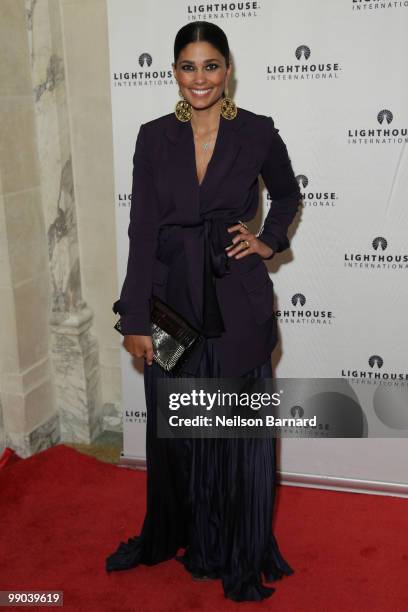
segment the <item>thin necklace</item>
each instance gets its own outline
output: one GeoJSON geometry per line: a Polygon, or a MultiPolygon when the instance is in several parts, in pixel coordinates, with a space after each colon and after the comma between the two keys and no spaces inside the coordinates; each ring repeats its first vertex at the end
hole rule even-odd
{"type": "Polygon", "coordinates": [[[202,147],[204,151],[207,151],[211,143],[215,141],[214,140],[210,140],[210,141],[203,143],[202,142],[202,147]]]}
{"type": "MultiPolygon", "coordinates": [[[[206,142],[202,143],[201,142],[201,147],[204,151],[208,151],[208,148],[209,150],[211,144],[215,142],[215,139],[213,139],[206,142]]],[[[195,139],[197,140],[197,136],[194,134],[195,139]]]]}
{"type": "MultiPolygon", "coordinates": [[[[215,141],[215,139],[212,139],[206,142],[202,143],[201,142],[201,146],[204,151],[208,151],[210,144],[214,143],[215,141]]],[[[197,134],[193,131],[195,139],[197,140],[198,138],[197,134]]]]}

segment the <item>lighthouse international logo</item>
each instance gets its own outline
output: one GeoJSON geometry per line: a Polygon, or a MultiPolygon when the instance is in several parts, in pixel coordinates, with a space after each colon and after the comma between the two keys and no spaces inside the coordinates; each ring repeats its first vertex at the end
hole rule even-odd
{"type": "Polygon", "coordinates": [[[349,128],[347,136],[349,145],[370,145],[374,144],[378,145],[397,144],[407,143],[408,139],[408,130],[406,125],[401,125],[401,121],[395,121],[393,112],[389,109],[381,109],[377,114],[375,124],[373,119],[372,125],[349,128]]]}
{"type": "Polygon", "coordinates": [[[393,115],[391,111],[385,109],[383,110],[382,110],[378,113],[377,118],[378,122],[381,124],[386,123],[384,124],[389,124],[391,123],[393,119],[393,115]]]}
{"type": "Polygon", "coordinates": [[[205,20],[207,21],[225,19],[249,19],[259,17],[261,8],[258,1],[239,1],[235,2],[209,2],[187,3],[187,21],[194,21],[205,20]]]}
{"type": "Polygon", "coordinates": [[[281,324],[303,325],[330,325],[334,323],[335,316],[332,310],[327,308],[320,308],[308,303],[305,293],[298,292],[293,294],[290,299],[290,304],[285,308],[276,310],[275,312],[277,319],[281,324]]]}
{"type": "Polygon", "coordinates": [[[114,71],[112,77],[114,87],[159,87],[171,85],[175,83],[171,67],[165,67],[155,60],[153,55],[147,51],[143,51],[138,57],[137,65],[128,70],[122,70],[114,71]]]}
{"type": "Polygon", "coordinates": [[[328,208],[333,208],[336,204],[338,197],[336,193],[328,190],[324,191],[313,185],[313,183],[309,185],[310,182],[309,177],[303,174],[298,174],[296,179],[301,190],[302,203],[304,208],[306,207],[315,209],[328,208]]]}
{"type": "Polygon", "coordinates": [[[296,57],[299,61],[302,57],[305,59],[309,59],[311,52],[309,47],[305,45],[301,45],[296,49],[295,54],[296,57]]]}
{"type": "Polygon", "coordinates": [[[277,64],[268,64],[266,67],[266,79],[270,81],[283,80],[292,80],[297,81],[301,80],[326,79],[339,79],[341,68],[338,61],[329,61],[329,58],[326,59],[320,49],[314,51],[309,45],[301,44],[293,50],[292,61],[284,62],[277,64]]]}
{"type": "Polygon", "coordinates": [[[351,7],[354,12],[359,13],[363,12],[370,13],[373,11],[385,10],[390,9],[401,9],[408,8],[408,0],[396,0],[381,2],[369,0],[351,0],[351,7]]]}
{"type": "Polygon", "coordinates": [[[378,369],[382,368],[384,362],[382,357],[377,355],[373,355],[369,357],[368,362],[370,367],[373,368],[375,365],[378,369]]]}
{"type": "Polygon", "coordinates": [[[118,208],[124,208],[128,209],[131,205],[131,196],[132,196],[131,192],[119,192],[117,195],[117,200],[116,198],[118,208]]]}
{"type": "Polygon", "coordinates": [[[142,67],[147,66],[151,66],[152,62],[152,56],[148,53],[142,53],[139,57],[139,65],[142,67]]]}
{"type": "Polygon", "coordinates": [[[297,405],[290,407],[290,415],[295,418],[301,418],[304,416],[304,412],[305,412],[302,406],[298,405],[297,405]]]}
{"type": "Polygon", "coordinates": [[[408,380],[408,372],[401,369],[397,369],[388,367],[383,356],[378,354],[370,354],[367,359],[366,364],[361,367],[352,368],[348,367],[341,370],[341,377],[354,380],[360,384],[381,383],[406,384],[408,380]]]}
{"type": "Polygon", "coordinates": [[[390,363],[392,357],[377,353],[369,354],[353,367],[343,367],[340,373],[340,379],[347,380],[348,386],[360,388],[360,395],[368,409],[367,416],[369,420],[369,429],[372,437],[389,437],[389,428],[397,430],[408,430],[408,413],[407,409],[408,387],[408,371],[403,367],[399,367],[399,364],[405,363],[403,352],[396,346],[394,352],[394,363],[390,363]],[[380,425],[386,425],[387,429],[383,429],[380,425]],[[366,392],[361,388],[366,387],[366,392]]]}
{"type": "Polygon", "coordinates": [[[125,412],[125,422],[128,423],[136,423],[140,424],[145,425],[147,421],[147,412],[144,410],[132,410],[126,409],[125,412]]]}
{"type": "Polygon", "coordinates": [[[351,269],[384,270],[407,270],[408,266],[408,253],[402,249],[393,248],[386,237],[379,235],[372,239],[370,247],[365,250],[348,251],[344,253],[344,267],[351,269]]]}

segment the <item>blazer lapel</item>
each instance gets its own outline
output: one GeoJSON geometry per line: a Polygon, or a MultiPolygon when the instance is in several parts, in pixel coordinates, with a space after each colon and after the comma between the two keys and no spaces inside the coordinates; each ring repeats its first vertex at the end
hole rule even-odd
{"type": "Polygon", "coordinates": [[[170,122],[166,131],[166,135],[170,142],[169,165],[168,169],[169,177],[169,183],[172,187],[172,193],[174,202],[180,214],[180,223],[185,224],[191,224],[199,222],[199,192],[196,174],[194,144],[190,122],[180,122],[174,114],[170,116],[170,122]]]}
{"type": "Polygon", "coordinates": [[[185,231],[183,236],[186,261],[186,273],[190,289],[193,309],[199,322],[202,320],[204,260],[203,227],[199,225],[201,221],[211,209],[213,204],[216,200],[215,196],[229,170],[234,163],[240,151],[243,147],[239,137],[239,130],[244,123],[244,116],[238,111],[237,117],[232,120],[226,120],[221,116],[215,147],[203,180],[200,187],[197,176],[193,130],[190,122],[180,122],[174,114],[170,118],[170,123],[166,131],[171,148],[168,160],[169,183],[172,187],[172,194],[179,216],[179,224],[194,226],[185,231]]]}
{"type": "Polygon", "coordinates": [[[200,190],[201,208],[202,213],[211,208],[212,201],[215,200],[215,196],[225,178],[236,161],[243,147],[239,132],[245,121],[244,116],[238,109],[238,113],[235,119],[230,120],[224,119],[221,114],[219,129],[214,150],[206,171],[200,190]]]}
{"type": "Polygon", "coordinates": [[[200,213],[205,212],[205,202],[213,195],[235,161],[242,147],[239,135],[239,131],[245,121],[244,115],[238,111],[236,118],[232,120],[224,119],[221,114],[218,133],[214,149],[201,185],[199,185],[197,174],[193,130],[190,122],[180,122],[175,115],[171,115],[169,124],[166,131],[166,135],[170,142],[172,149],[169,156],[171,181],[175,203],[181,215],[181,222],[188,224],[197,223],[200,219],[200,213]]]}

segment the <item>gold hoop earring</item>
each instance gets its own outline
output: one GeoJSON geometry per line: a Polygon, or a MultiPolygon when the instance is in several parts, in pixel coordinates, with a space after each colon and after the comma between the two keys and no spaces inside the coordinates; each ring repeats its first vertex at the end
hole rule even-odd
{"type": "Polygon", "coordinates": [[[186,122],[190,120],[192,116],[192,108],[188,101],[183,97],[180,88],[178,92],[182,99],[178,101],[175,107],[175,115],[179,121],[186,122]]]}
{"type": "Polygon", "coordinates": [[[230,120],[234,119],[237,115],[237,107],[233,99],[228,96],[228,91],[225,87],[225,96],[221,105],[221,115],[226,119],[230,120]]]}

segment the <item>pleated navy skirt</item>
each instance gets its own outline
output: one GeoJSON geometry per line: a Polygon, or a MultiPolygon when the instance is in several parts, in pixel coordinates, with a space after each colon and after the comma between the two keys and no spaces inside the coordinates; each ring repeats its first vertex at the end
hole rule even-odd
{"type": "MultiPolygon", "coordinates": [[[[147,416],[146,443],[147,475],[147,509],[141,533],[119,544],[118,550],[106,558],[106,571],[129,569],[141,563],[151,565],[176,557],[192,575],[221,579],[225,597],[237,601],[258,601],[270,596],[276,589],[264,585],[263,581],[272,582],[294,572],[282,555],[272,531],[272,526],[276,481],[276,438],[215,438],[169,439],[156,437],[156,383],[158,377],[168,376],[154,361],[151,366],[145,366],[144,375],[147,416]]],[[[220,377],[219,363],[211,340],[207,340],[197,377],[220,377]]],[[[243,375],[252,377],[272,378],[272,368],[270,360],[243,375]]]]}

